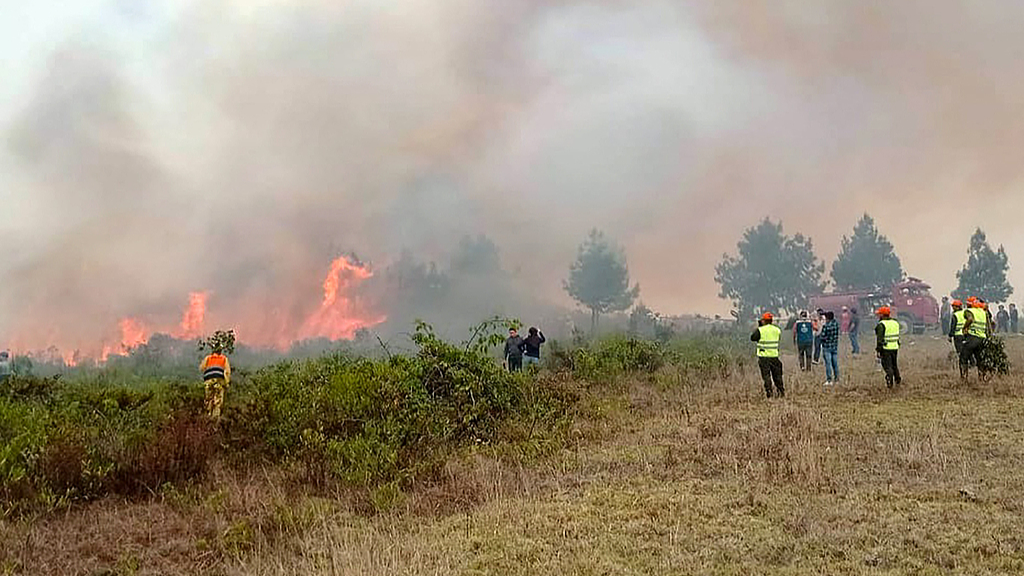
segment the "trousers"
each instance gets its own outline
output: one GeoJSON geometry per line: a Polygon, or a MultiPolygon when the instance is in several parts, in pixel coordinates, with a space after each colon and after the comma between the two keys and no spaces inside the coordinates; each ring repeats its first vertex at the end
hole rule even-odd
{"type": "Polygon", "coordinates": [[[783,365],[779,358],[774,358],[758,357],[758,364],[763,381],[765,391],[768,398],[773,397],[773,384],[778,396],[782,398],[785,394],[783,378],[783,365]]]}
{"type": "Polygon", "coordinates": [[[963,341],[960,354],[960,369],[962,377],[966,377],[972,361],[981,371],[982,363],[982,350],[985,344],[985,339],[972,335],[967,335],[963,341]]]}
{"type": "Polygon", "coordinates": [[[519,372],[522,370],[523,362],[523,356],[508,356],[507,360],[508,370],[511,372],[519,372]]]}
{"type": "Polygon", "coordinates": [[[812,369],[812,353],[813,343],[807,342],[809,343],[798,343],[798,349],[799,365],[801,370],[808,371],[812,369]]]}
{"type": "Polygon", "coordinates": [[[826,380],[829,382],[837,383],[839,379],[838,349],[834,349],[823,347],[822,352],[826,370],[826,380]]]}
{"type": "Polygon", "coordinates": [[[882,367],[885,373],[887,387],[892,388],[894,384],[898,386],[902,382],[898,362],[898,350],[887,350],[883,349],[879,354],[882,367]]]}
{"type": "Polygon", "coordinates": [[[214,418],[219,418],[221,414],[227,384],[225,380],[221,378],[214,378],[205,381],[205,408],[208,415],[214,418]]]}

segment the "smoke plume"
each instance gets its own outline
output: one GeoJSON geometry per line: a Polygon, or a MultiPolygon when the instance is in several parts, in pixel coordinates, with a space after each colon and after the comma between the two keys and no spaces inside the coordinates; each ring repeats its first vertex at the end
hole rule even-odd
{"type": "MultiPolygon", "coordinates": [[[[324,279],[338,255],[353,254],[379,272],[408,250],[424,261],[445,262],[461,237],[485,232],[498,246],[514,292],[568,306],[560,285],[577,246],[591,227],[600,227],[624,244],[645,302],[667,312],[722,312],[712,267],[748,227],[766,214],[813,238],[819,255],[829,260],[862,213],[868,211],[893,242],[908,271],[948,292],[976,225],[1007,247],[1011,263],[1024,257],[1018,151],[1024,143],[1024,81],[1017,70],[1024,48],[1024,7],[1003,2],[796,0],[479,2],[463,0],[389,2],[296,0],[155,2],[144,10],[111,0],[94,2],[93,14],[71,22],[42,9],[33,16],[67,36],[14,78],[18,96],[0,107],[3,206],[0,261],[0,340],[23,346],[117,340],[119,320],[138,317],[155,326],[178,327],[192,294],[204,294],[206,326],[239,326],[242,337],[301,330],[322,305],[324,279]]],[[[484,285],[464,295],[480,310],[508,294],[484,285]]]]}

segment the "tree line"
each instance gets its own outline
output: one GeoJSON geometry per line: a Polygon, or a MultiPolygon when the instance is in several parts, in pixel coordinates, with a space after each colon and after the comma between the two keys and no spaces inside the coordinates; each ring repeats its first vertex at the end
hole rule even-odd
{"type": "MultiPolygon", "coordinates": [[[[827,286],[824,262],[816,256],[811,239],[799,233],[787,236],[782,224],[766,217],[758,224],[745,230],[737,245],[736,254],[724,254],[715,269],[715,281],[720,287],[719,297],[732,301],[736,317],[749,317],[760,311],[795,313],[803,307],[811,296],[824,292],[827,286]]],[[[639,297],[640,285],[631,283],[625,253],[622,247],[595,228],[580,246],[575,260],[571,265],[563,287],[573,299],[592,313],[592,327],[596,327],[600,314],[629,310],[639,297]]],[[[855,226],[851,235],[842,237],[840,251],[831,267],[828,279],[836,291],[870,290],[883,291],[907,277],[892,243],[878,229],[872,217],[865,213],[855,226]]],[[[991,302],[1004,302],[1014,291],[1007,279],[1008,259],[1003,245],[994,250],[979,227],[970,238],[967,261],[957,273],[958,286],[952,295],[958,299],[973,295],[991,302]]]]}

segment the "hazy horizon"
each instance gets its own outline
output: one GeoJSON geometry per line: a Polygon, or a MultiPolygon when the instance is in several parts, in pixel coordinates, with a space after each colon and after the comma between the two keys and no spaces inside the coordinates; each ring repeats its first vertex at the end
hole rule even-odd
{"type": "Polygon", "coordinates": [[[1009,253],[1011,285],[1024,288],[1021,178],[1017,152],[1024,144],[1024,78],[1017,69],[1024,50],[1024,5],[915,0],[897,3],[828,0],[809,6],[804,2],[518,1],[503,3],[280,0],[165,0],[139,5],[118,0],[81,0],[69,8],[54,2],[10,3],[0,24],[0,55],[6,74],[0,89],[0,340],[29,329],[40,339],[61,331],[76,341],[108,329],[125,315],[177,315],[193,291],[211,291],[210,316],[228,323],[238,314],[315,305],[332,258],[351,251],[381,270],[408,249],[423,260],[444,261],[463,234],[493,237],[520,286],[556,304],[572,306],[561,285],[580,242],[596,226],[623,245],[643,302],[662,313],[728,314],[731,304],[719,298],[713,267],[748,228],[767,216],[811,238],[827,272],[843,237],[866,211],[894,245],[907,273],[931,283],[936,298],[952,290],[975,227],[1009,253]]]}

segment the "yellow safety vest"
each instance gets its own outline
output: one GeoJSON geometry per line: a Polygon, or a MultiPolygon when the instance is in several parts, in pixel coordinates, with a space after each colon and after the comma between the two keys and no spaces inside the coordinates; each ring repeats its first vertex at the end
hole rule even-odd
{"type": "Polygon", "coordinates": [[[773,324],[767,324],[759,327],[760,336],[757,345],[757,356],[765,358],[778,358],[780,354],[781,329],[773,324]]]}
{"type": "Polygon", "coordinates": [[[971,311],[973,317],[973,321],[968,331],[969,335],[975,336],[979,338],[986,339],[988,336],[987,326],[988,322],[988,317],[986,311],[982,308],[972,308],[971,311]]]}
{"type": "Polygon", "coordinates": [[[961,309],[954,312],[954,317],[955,321],[954,328],[954,334],[958,335],[962,335],[962,331],[963,327],[966,323],[965,310],[961,309]]]}
{"type": "Polygon", "coordinates": [[[880,321],[885,330],[884,334],[883,349],[888,350],[898,350],[900,347],[900,326],[898,321],[890,319],[880,321]]]}

